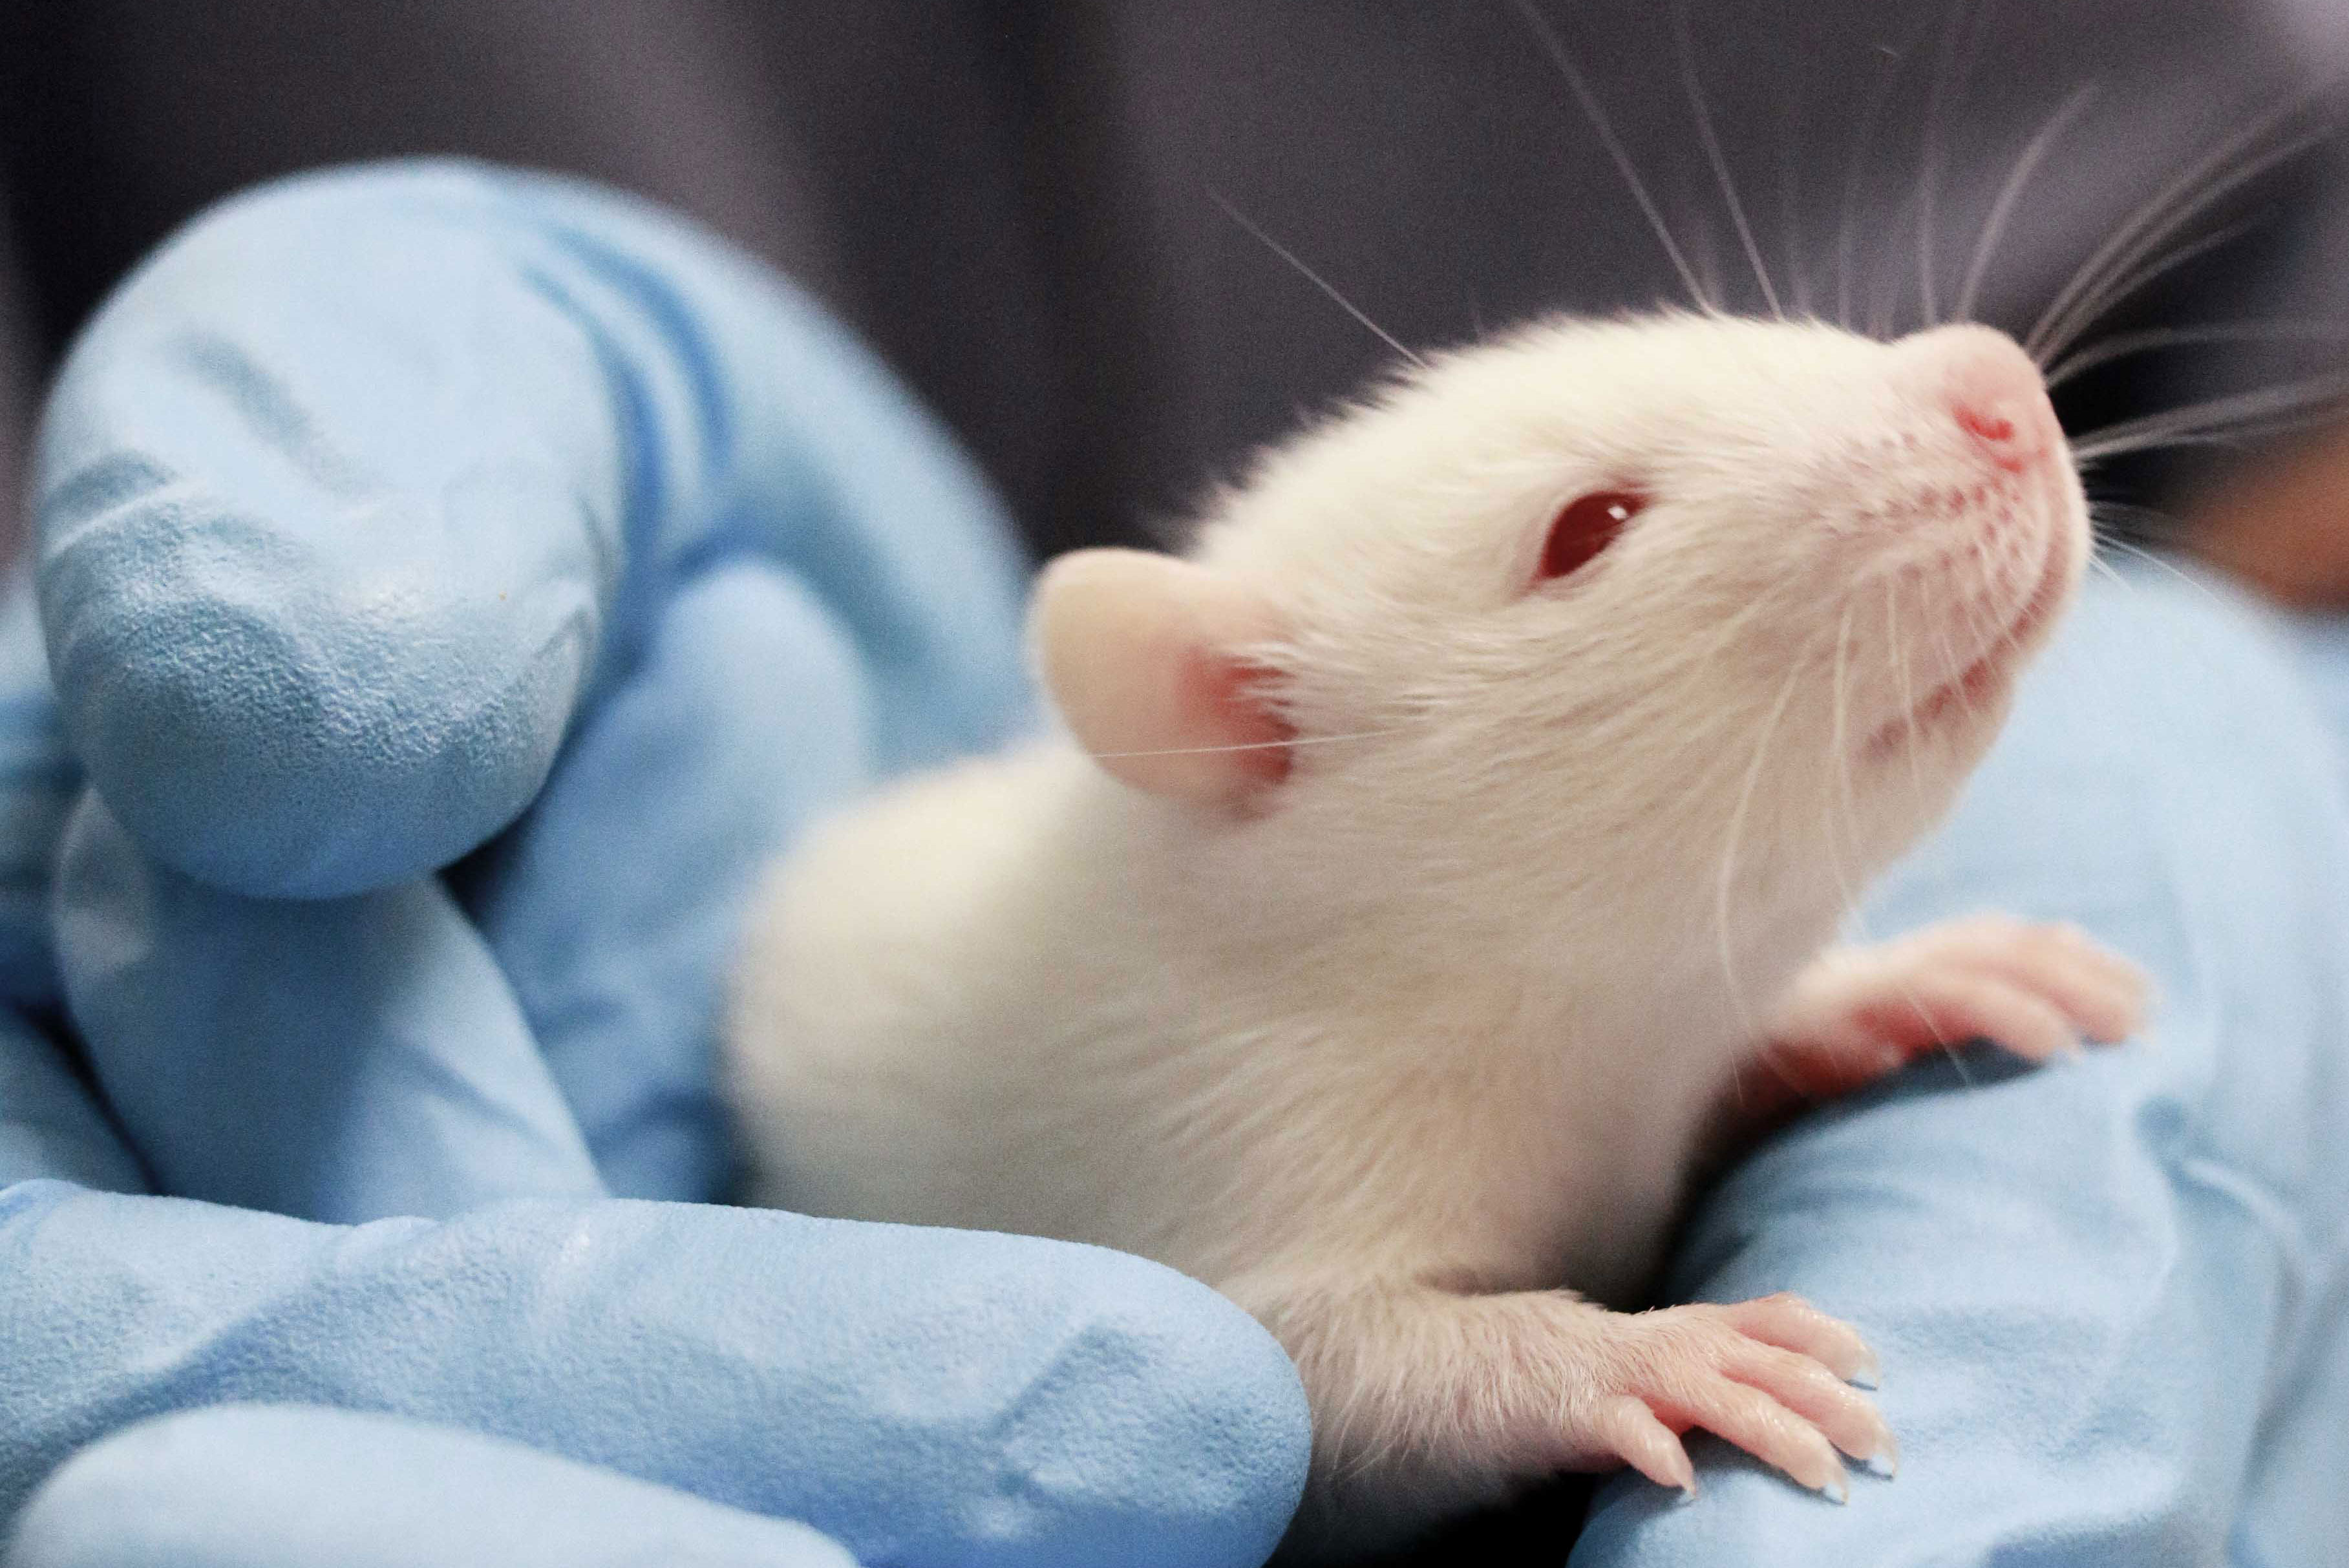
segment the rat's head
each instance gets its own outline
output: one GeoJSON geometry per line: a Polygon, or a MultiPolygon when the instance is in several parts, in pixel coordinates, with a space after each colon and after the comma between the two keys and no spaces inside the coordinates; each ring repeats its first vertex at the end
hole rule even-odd
{"type": "Polygon", "coordinates": [[[2076,585],[2089,541],[2082,492],[2035,367],[2009,339],[1982,327],[1947,327],[1886,345],[1816,325],[1680,316],[1619,324],[1557,323],[1444,358],[1269,456],[1217,508],[1189,560],[1092,551],[1056,562],[1040,589],[1035,630],[1048,682],[1075,737],[1117,777],[1325,869],[1353,865],[1390,886],[1455,887],[1466,904],[1543,890],[1706,877],[1733,854],[1742,902],[1765,906],[1868,875],[1940,815],[2003,718],[2014,677],[2076,585]]]}

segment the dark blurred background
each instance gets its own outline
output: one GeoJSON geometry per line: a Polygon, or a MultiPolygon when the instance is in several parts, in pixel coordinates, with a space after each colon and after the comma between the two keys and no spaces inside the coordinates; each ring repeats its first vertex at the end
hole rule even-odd
{"type": "MultiPolygon", "coordinates": [[[[1205,483],[1388,360],[1390,352],[1220,208],[1219,194],[1409,345],[1449,343],[1546,309],[1616,310],[1687,297],[1661,247],[1526,20],[1508,0],[1160,0],[1059,5],[1010,0],[6,0],[0,6],[0,331],[12,338],[0,431],[20,433],[36,387],[77,325],[128,266],[199,207],[250,181],[326,162],[411,153],[463,153],[590,175],[683,209],[798,277],[860,328],[958,430],[1003,489],[1037,549],[1163,535],[1205,483]]],[[[1997,192],[2030,139],[2076,88],[2095,92],[2024,190],[1975,314],[2019,331],[2106,237],[2203,151],[2337,75],[2349,5],[2314,0],[1692,0],[1690,59],[1780,296],[1878,328],[1910,326],[1950,310],[1997,192]]],[[[1683,245],[1740,309],[1764,303],[1702,152],[1665,0],[1543,0],[1683,245]]],[[[2257,214],[2251,235],[2175,275],[2107,324],[2337,315],[2336,180],[2303,159],[2208,220],[2257,214]]],[[[2218,347],[2131,361],[2065,399],[2075,430],[2225,387],[2271,383],[2308,369],[2308,344],[2292,363],[2218,347]]],[[[2106,492],[2175,503],[2175,475],[2105,477],[2106,492]]]]}
{"type": "MultiPolygon", "coordinates": [[[[0,545],[17,537],[26,438],[41,380],[109,287],[179,222],[239,186],[321,163],[405,154],[465,154],[587,175],[682,209],[794,276],[851,321],[957,429],[1000,486],[1036,550],[1170,536],[1189,501],[1247,453],[1390,361],[1392,352],[1225,210],[1226,201],[1409,346],[1449,344],[1547,310],[1612,311],[1687,302],[1687,290],[1533,26],[1509,0],[0,0],[0,545]]],[[[1693,73],[1780,303],[1885,333],[1950,314],[2010,174],[2074,92],[2091,90],[2016,200],[1974,314],[2023,333],[2090,258],[2206,154],[2240,135],[2240,165],[2323,119],[2349,49],[2349,3],[2327,0],[1692,0],[1684,57],[1669,0],[1543,0],[1703,284],[1735,309],[1766,303],[1708,161],[1682,71],[1693,73]]],[[[2121,361],[2065,388],[2060,406],[2075,435],[2203,397],[2333,376],[2349,315],[2349,190],[2330,141],[2318,141],[2182,227],[2159,253],[2247,224],[2108,314],[2097,331],[2286,319],[2309,328],[2279,346],[2199,343],[2121,361]]],[[[2278,449],[2250,439],[2100,469],[2096,493],[2185,516],[2278,449]]],[[[1425,1561],[1499,1561],[1506,1542],[1554,1563],[1580,1505],[1569,1484],[1506,1522],[1479,1522],[1425,1561]]]]}

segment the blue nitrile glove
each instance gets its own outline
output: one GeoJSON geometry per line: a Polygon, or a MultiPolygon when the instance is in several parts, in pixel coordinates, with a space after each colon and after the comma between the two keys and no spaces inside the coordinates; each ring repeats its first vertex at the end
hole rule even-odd
{"type": "MultiPolygon", "coordinates": [[[[1677,1293],[1727,1301],[1789,1287],[1863,1327],[1884,1360],[1880,1403],[1906,1450],[1896,1481],[1857,1476],[1847,1507],[1804,1493],[1709,1440],[1698,1446],[1701,1496],[1686,1506],[1652,1486],[1607,1488],[1573,1561],[1586,1568],[1707,1564],[2025,1565],[2095,1568],[2230,1562],[2245,1568],[2349,1562],[2349,728],[2330,736],[2298,678],[2294,647],[2217,593],[2142,572],[2091,587],[1951,826],[1901,870],[1872,912],[1870,930],[1895,930],[1986,906],[2079,923],[2149,967],[2160,991],[2144,1039],[2028,1072],[1986,1050],[1931,1064],[1802,1120],[1738,1171],[1704,1206],[1678,1263],[1677,1293]]],[[[2341,643],[2312,629],[2305,656],[2349,677],[2341,643]]]]}
{"type": "Polygon", "coordinates": [[[0,602],[0,1537],[45,1479],[7,1566],[643,1561],[627,1520],[659,1519],[662,1562],[832,1562],[802,1520],[879,1563],[1251,1563],[1276,1540],[1303,1478],[1307,1419],[1293,1370],[1237,1308],[1166,1270],[1093,1248],[620,1198],[709,1199],[729,1175],[709,1051],[719,976],[749,880],[810,813],[892,769],[988,742],[1025,718],[1015,634],[1017,565],[977,479],[864,354],[776,280],[662,214],[577,187],[460,166],[386,167],[286,183],[220,209],[149,263],[85,334],[53,393],[41,450],[39,607],[60,699],[50,699],[26,584],[0,602]],[[535,1556],[486,1511],[552,1522],[535,1556]],[[150,1427],[145,1418],[231,1402],[271,1407],[150,1427]]]}
{"type": "Polygon", "coordinates": [[[976,476],[868,357],[769,275],[666,216],[572,186],[444,165],[292,181],[221,208],[131,278],[76,346],[55,392],[39,448],[40,604],[67,731],[97,787],[70,833],[61,935],[66,980],[101,1082],[167,1191],[334,1221],[451,1212],[504,1193],[590,1194],[709,1198],[727,1174],[708,1060],[717,977],[746,886],[802,820],[888,770],[993,743],[1026,717],[1016,622],[1019,568],[976,476]],[[372,1084],[419,1075],[454,1079],[427,1126],[378,1104],[372,1084]],[[190,1113],[189,1093],[238,1104],[241,1078],[254,1104],[232,1127],[190,1113]],[[443,889],[429,874],[523,819],[443,889]],[[551,1111],[557,1088],[578,1111],[587,1151],[551,1111]]]}
{"type": "Polygon", "coordinates": [[[853,1568],[848,1553],[805,1526],[769,1520],[476,1434],[346,1412],[258,1406],[227,1406],[159,1418],[84,1451],[47,1487],[23,1523],[17,1553],[51,1568],[200,1568],[262,1562],[309,1568],[397,1568],[429,1563],[690,1568],[755,1564],[786,1568],[853,1568]],[[342,1496],[351,1506],[324,1511],[288,1501],[342,1496]],[[427,1511],[402,1506],[415,1497],[434,1500],[427,1511]],[[223,1450],[241,1459],[233,1470],[218,1462],[223,1450]]]}

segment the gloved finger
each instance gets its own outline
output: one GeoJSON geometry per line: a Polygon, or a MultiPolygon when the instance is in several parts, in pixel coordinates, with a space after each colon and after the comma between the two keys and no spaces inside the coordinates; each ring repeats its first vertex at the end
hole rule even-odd
{"type": "Polygon", "coordinates": [[[595,1194],[601,1190],[571,1118],[503,982],[466,922],[438,886],[426,882],[331,904],[273,906],[212,891],[146,861],[93,801],[74,875],[58,887],[53,873],[68,810],[82,788],[47,683],[29,574],[16,574],[0,597],[0,1184],[42,1175],[122,1191],[145,1191],[151,1176],[123,1141],[124,1125],[175,1191],[333,1220],[447,1211],[514,1193],[595,1194]],[[55,947],[58,920],[73,935],[81,1022],[97,1025],[88,1065],[26,1020],[62,1029],[66,994],[55,947]],[[100,1109],[83,1066],[107,1082],[119,1122],[100,1109]]]}
{"type": "Polygon", "coordinates": [[[725,1117],[717,1099],[712,1058],[723,972],[738,941],[741,906],[771,861],[809,816],[871,784],[876,770],[873,699],[855,650],[836,618],[792,577],[758,559],[719,564],[681,586],[664,610],[636,675],[586,717],[544,793],[516,827],[465,867],[456,885],[534,1027],[548,1066],[579,1119],[604,1180],[620,1195],[706,1200],[721,1195],[731,1170],[725,1117]]]}
{"type": "Polygon", "coordinates": [[[21,1016],[0,1007],[0,1190],[23,1181],[55,1178],[105,1191],[139,1194],[150,1190],[147,1176],[62,1047],[21,1016]]]}
{"type": "Polygon", "coordinates": [[[509,1203],[439,1223],[409,1220],[338,1228],[165,1199],[109,1197],[37,1181],[0,1192],[0,1521],[74,1451],[142,1418],[225,1400],[336,1405],[481,1431],[771,1517],[802,1519],[874,1563],[1033,1568],[1041,1563],[1256,1565],[1278,1540],[1302,1487],[1309,1430],[1297,1374],[1267,1333],[1226,1299],[1169,1270],[1118,1253],[1027,1238],[811,1220],[781,1212],[619,1202],[509,1203]]]}
{"type": "Polygon", "coordinates": [[[671,507],[654,592],[626,628],[636,653],[579,727],[541,798],[512,830],[467,867],[460,888],[514,985],[614,1190],[661,1198],[715,1196],[729,1167],[710,1075],[721,976],[748,889],[805,820],[896,768],[998,741],[1030,717],[998,513],[978,477],[858,349],[789,295],[768,297],[685,230],[575,187],[538,184],[530,197],[555,222],[651,270],[645,286],[671,288],[700,315],[726,384],[763,388],[731,423],[732,465],[754,482],[698,533],[689,509],[671,507]]]}
{"type": "Polygon", "coordinates": [[[58,1027],[62,996],[53,949],[49,905],[54,852],[82,778],[67,750],[49,689],[29,573],[18,573],[0,585],[0,1188],[28,1178],[60,1178],[99,1189],[129,1192],[147,1191],[147,1177],[100,1106],[75,1060],[48,1031],[58,1027]]]}
{"type": "Polygon", "coordinates": [[[847,1552],[805,1525],[761,1517],[496,1439],[384,1417],[297,1406],[227,1406],[148,1421],[85,1449],[50,1478],[26,1510],[0,1568],[854,1568],[847,1552]]]}
{"type": "Polygon", "coordinates": [[[500,970],[445,889],[432,877],[347,898],[299,902],[248,899],[194,881],[147,859],[93,793],[85,798],[69,824],[57,877],[57,924],[66,989],[93,1068],[115,1113],[166,1192],[318,1220],[353,1222],[394,1215],[443,1215],[513,1196],[598,1196],[604,1191],[577,1130],[500,970]]]}
{"type": "Polygon", "coordinates": [[[220,208],[144,265],[92,321],[54,387],[36,458],[36,513],[44,622],[68,732],[90,774],[151,855],[194,876],[249,893],[329,895],[413,879],[512,819],[543,779],[599,646],[604,613],[619,577],[626,457],[594,343],[557,297],[527,284],[502,233],[461,222],[359,225],[300,199],[298,185],[220,208]]]}
{"type": "Polygon", "coordinates": [[[674,219],[583,189],[456,165],[397,165],[287,181],[218,208],[163,249],[103,309],[67,358],[45,418],[36,472],[42,610],[68,733],[108,804],[150,855],[202,881],[257,896],[331,896],[407,881],[455,858],[513,819],[538,791],[593,671],[616,677],[633,659],[634,628],[670,579],[738,550],[787,553],[872,659],[893,749],[927,755],[993,731],[1019,687],[1014,556],[967,469],[871,360],[774,278],[674,219]]]}
{"type": "Polygon", "coordinates": [[[946,431],[870,352],[788,283],[668,213],[577,181],[508,173],[498,178],[519,215],[609,289],[602,328],[634,349],[633,366],[651,397],[689,377],[698,414],[651,421],[667,491],[646,517],[636,564],[652,569],[647,593],[626,600],[616,634],[641,647],[647,622],[667,595],[661,583],[687,582],[719,560],[752,554],[787,569],[836,618],[863,660],[872,696],[874,757],[887,770],[988,748],[1030,720],[1031,696],[1019,636],[1027,564],[987,481],[946,431]]]}
{"type": "Polygon", "coordinates": [[[47,676],[31,574],[16,571],[0,585],[0,1004],[28,1012],[51,1012],[61,1005],[48,906],[53,857],[68,812],[82,786],[81,771],[67,747],[47,676]]]}
{"type": "Polygon", "coordinates": [[[1731,1176],[1694,1215],[1671,1289],[1727,1301],[1788,1288],[1860,1327],[1884,1359],[1881,1407],[1905,1450],[1897,1482],[1857,1481],[1849,1509],[1826,1509],[1755,1472],[1711,1461],[1702,1501],[1682,1510],[1633,1487],[1602,1489],[1575,1560],[1587,1564],[1881,1563],[2332,1561],[2339,1556],[2349,1424],[2311,1418],[2308,1395],[2348,1387],[2349,1331],[2336,1277],[2349,1191],[2349,828],[2335,750],[2282,650],[2256,622],[2198,584],[2136,572],[2094,579],[1949,828],[1899,870],[1875,903],[1873,928],[1889,934],[1990,905],[2032,919],[2073,920],[2147,967],[2159,985],[2148,1040],[2033,1071],[1984,1054],[1914,1068],[1878,1091],[1808,1117],[1731,1176]]]}

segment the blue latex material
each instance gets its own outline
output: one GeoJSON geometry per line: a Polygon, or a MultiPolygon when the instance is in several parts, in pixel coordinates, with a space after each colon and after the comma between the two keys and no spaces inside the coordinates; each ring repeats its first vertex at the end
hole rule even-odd
{"type": "Polygon", "coordinates": [[[1138,1259],[1031,1240],[827,1222],[678,1202],[720,1196],[731,1167],[710,1069],[718,979],[751,878],[810,814],[893,769],[996,740],[1029,719],[1016,633],[1020,565],[977,476],[863,352],[780,283],[675,221],[597,192],[466,166],[389,166],[291,182],[223,206],[157,255],[99,315],[54,388],[41,446],[38,578],[0,593],[0,1539],[32,1502],[6,1564],[560,1562],[594,1520],[667,1520],[654,1562],[821,1562],[808,1524],[874,1563],[1251,1564],[1278,1536],[1303,1478],[1306,1419],[1294,1372],[1261,1328],[1206,1288],[1138,1259]],[[148,1418],[234,1400],[269,1413],[141,1428],[148,1418]],[[526,1551],[501,1521],[537,1516],[579,1525],[526,1551]]]}
{"type": "MultiPolygon", "coordinates": [[[[760,1514],[812,1522],[872,1563],[917,1564],[1250,1564],[1270,1548],[1301,1456],[1293,1377],[1268,1337],[1203,1287],[1121,1254],[1012,1238],[814,1221],[781,1213],[618,1201],[494,1204],[453,1221],[393,1220],[342,1228],[163,1199],[117,1196],[33,1181],[0,1193],[0,1394],[10,1417],[0,1440],[0,1506],[13,1511],[45,1473],[81,1446],[151,1414],[236,1399],[376,1410],[496,1436],[760,1514]]],[[[303,1498],[301,1507],[332,1514],[348,1501],[355,1539],[378,1499],[303,1498]]]]}
{"type": "Polygon", "coordinates": [[[1684,1506],[1652,1488],[1611,1482],[1573,1559],[1582,1568],[1701,1563],[2122,1567],[2225,1562],[2253,1568],[2349,1561],[2349,727],[2327,729],[2310,691],[2349,687],[2349,645],[2329,624],[2289,628],[2174,578],[2140,573],[2091,589],[1949,830],[1912,859],[1877,901],[1870,926],[1888,931],[1992,903],[2033,917],[2075,920],[2151,968],[2162,995],[2145,1039],[2032,1073],[1982,1052],[1927,1067],[1800,1123],[1734,1174],[1704,1210],[1677,1266],[1680,1293],[1729,1301],[1789,1286],[1866,1326],[1886,1366],[1880,1401],[1906,1449],[1897,1481],[1857,1475],[1847,1508],[1799,1492],[1707,1439],[1696,1444],[1702,1496],[1684,1506]]]}
{"type": "MultiPolygon", "coordinates": [[[[968,474],[855,349],[780,288],[661,218],[564,187],[445,168],[379,170],[288,186],[228,209],[151,264],[75,354],[47,426],[42,601],[67,700],[48,701],[28,593],[0,600],[0,1521],[41,1491],[5,1566],[533,1562],[492,1513],[593,1521],[679,1520],[657,1561],[791,1562],[818,1548],[753,1516],[807,1520],[878,1563],[1246,1563],[1277,1532],[1304,1455],[1295,1381],[1264,1336],[1206,1293],[1151,1266],[1078,1248],[605,1198],[709,1196],[726,1174],[708,1078],[711,980],[750,866],[813,810],[878,774],[1021,723],[1008,560],[968,474]],[[233,1399],[272,1406],[157,1426],[145,1418],[233,1399]],[[511,823],[440,887],[420,873],[511,823]],[[53,1038],[69,985],[86,1052],[53,1038]]],[[[1974,1054],[1806,1119],[1737,1172],[1700,1214],[1677,1284],[1721,1299],[1790,1286],[1864,1324],[1881,1349],[1906,1470],[1837,1510],[1700,1440],[1701,1501],[1611,1483],[1576,1557],[1583,1564],[2324,1563],[2349,1547],[2349,792],[2343,785],[2349,646],[2331,625],[2279,628],[2166,578],[2093,586],[1957,820],[1878,901],[1879,930],[1986,904],[2080,921],[2154,967],[2166,1000],[2148,1039],[2034,1075],[1974,1054]]]]}
{"type": "Polygon", "coordinates": [[[758,1517],[494,1439],[374,1416],[272,1407],[230,1406],[149,1422],[85,1450],[61,1472],[26,1519],[6,1568],[21,1563],[52,1568],[237,1568],[256,1562],[349,1568],[849,1568],[854,1562],[841,1547],[803,1526],[758,1517]],[[307,1499],[347,1497],[349,1507],[328,1511],[303,1505],[307,1499]]]}
{"type": "MultiPolygon", "coordinates": [[[[862,349],[774,278],[667,217],[581,188],[463,167],[424,164],[290,181],[219,208],[136,273],[74,347],[52,397],[40,440],[39,593],[66,728],[111,815],[156,872],[65,890],[86,936],[63,954],[77,1014],[110,1020],[91,1047],[98,1076],[170,1191],[330,1220],[453,1211],[406,1169],[412,1120],[318,1130],[279,1075],[315,1036],[348,1037],[330,1084],[421,1075],[471,1079],[438,1100],[470,1157],[471,1197],[591,1192],[595,1178],[574,1161],[525,1174],[495,1149],[544,1104],[547,1075],[578,1113],[602,1181],[623,1196],[709,1197],[727,1175],[707,1056],[717,968],[749,882],[805,817],[890,770],[993,743],[1028,717],[1016,624],[1020,568],[977,474],[862,349]],[[363,997],[347,989],[349,954],[389,922],[433,958],[432,983],[363,997]],[[170,1099],[191,1075],[247,1077],[256,1119],[236,1128],[192,1127],[170,1099]],[[257,1049],[240,1007],[264,991],[280,1017],[319,1021],[257,1049]],[[514,823],[455,883],[467,913],[418,879],[514,823]],[[327,1137],[343,1155],[334,1171],[283,1171],[284,1142],[327,1137]],[[164,934],[109,912],[147,887],[169,891],[164,934]],[[212,998],[144,1010],[195,967],[212,967],[212,998]],[[316,909],[272,913],[236,894],[316,896],[316,909]]],[[[109,824],[84,812],[75,869],[107,873],[109,824]]]]}

